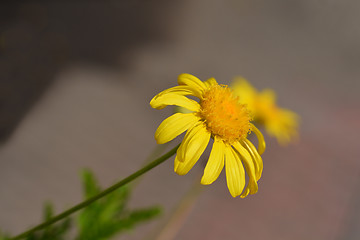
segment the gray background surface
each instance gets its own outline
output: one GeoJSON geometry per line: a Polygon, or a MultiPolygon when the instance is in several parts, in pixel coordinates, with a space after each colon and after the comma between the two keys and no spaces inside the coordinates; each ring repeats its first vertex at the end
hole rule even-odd
{"type": "Polygon", "coordinates": [[[194,1],[154,1],[146,3],[142,1],[107,1],[101,2],[3,4],[0,36],[1,108],[0,185],[0,228],[7,232],[18,233],[40,221],[42,205],[47,200],[54,202],[57,212],[66,209],[81,200],[80,170],[86,167],[91,168],[98,176],[103,187],[107,186],[138,169],[156,146],[153,135],[158,125],[172,110],[158,111],[150,108],[149,101],[159,91],[175,85],[178,73],[188,72],[204,79],[214,76],[220,83],[230,83],[233,76],[242,75],[260,89],[270,87],[278,93],[279,105],[295,110],[301,117],[300,141],[285,148],[278,146],[276,141],[266,136],[268,149],[263,156],[264,172],[259,184],[259,192],[244,199],[233,199],[227,190],[224,171],[214,185],[198,188],[196,184],[203,168],[199,163],[187,176],[178,176],[174,173],[172,159],[144,176],[133,194],[131,206],[138,207],[156,204],[165,206],[163,216],[119,238],[125,239],[360,239],[360,156],[359,152],[360,116],[359,104],[360,76],[360,1],[275,0],[212,1],[198,0],[194,1]],[[163,238],[167,223],[183,199],[194,186],[198,190],[184,213],[185,217],[163,238]]]}

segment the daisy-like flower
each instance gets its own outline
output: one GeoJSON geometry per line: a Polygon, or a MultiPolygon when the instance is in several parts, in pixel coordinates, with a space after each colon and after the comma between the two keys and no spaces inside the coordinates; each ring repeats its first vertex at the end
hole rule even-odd
{"type": "Polygon", "coordinates": [[[179,135],[186,131],[184,138],[177,151],[174,164],[174,171],[180,175],[186,175],[198,160],[206,148],[211,138],[213,139],[212,149],[201,180],[201,183],[205,185],[210,184],[217,179],[225,165],[227,185],[232,196],[235,197],[239,196],[246,197],[249,193],[253,194],[257,192],[258,188],[257,182],[261,176],[263,168],[263,164],[261,156],[265,149],[265,144],[264,139],[260,131],[250,122],[251,118],[245,105],[241,104],[230,88],[225,85],[219,85],[214,78],[208,80],[203,82],[196,77],[189,74],[181,74],[178,78],[178,86],[167,89],[156,95],[150,102],[151,107],[157,109],[161,109],[169,105],[175,105],[188,109],[191,113],[175,113],[163,121],[156,131],[155,138],[158,144],[162,144],[170,141],[179,135]],[[259,142],[257,150],[251,142],[247,139],[247,135],[252,131],[257,135],[259,142]],[[249,177],[249,181],[246,187],[244,166],[249,177]],[[188,98],[187,95],[194,96],[201,100],[198,102],[188,98]]]}
{"type": "Polygon", "coordinates": [[[299,118],[297,114],[289,110],[278,107],[276,103],[276,95],[274,91],[270,89],[266,89],[260,92],[259,92],[245,79],[241,77],[236,77],[232,86],[234,93],[239,96],[240,103],[246,104],[251,112],[255,121],[256,122],[264,126],[267,132],[271,136],[276,137],[280,144],[285,145],[298,136],[298,120],[299,118]]]}

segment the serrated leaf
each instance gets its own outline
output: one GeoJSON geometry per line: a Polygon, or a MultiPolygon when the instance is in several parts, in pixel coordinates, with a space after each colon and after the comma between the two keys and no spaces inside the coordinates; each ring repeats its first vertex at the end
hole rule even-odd
{"type": "MultiPolygon", "coordinates": [[[[112,193],[93,203],[81,211],[78,217],[78,223],[79,231],[76,240],[98,240],[107,239],[126,230],[130,230],[140,223],[151,219],[160,214],[160,207],[155,207],[131,211],[127,210],[127,204],[129,200],[131,189],[129,185],[126,185],[116,190],[112,193]]],[[[95,177],[91,171],[85,170],[83,173],[83,180],[84,196],[87,198],[93,196],[97,193],[102,192],[95,177]]]]}
{"type": "Polygon", "coordinates": [[[86,169],[82,172],[83,185],[84,191],[84,198],[87,199],[97,194],[101,191],[99,185],[98,187],[97,181],[94,175],[90,170],[86,169]]]}
{"type": "MultiPolygon", "coordinates": [[[[70,218],[66,218],[58,223],[54,224],[51,225],[42,230],[29,235],[26,239],[27,240],[65,240],[66,235],[69,231],[71,226],[71,222],[70,218]]],[[[44,205],[43,216],[44,221],[49,220],[52,216],[53,218],[53,208],[51,203],[47,203],[44,205]]]]}

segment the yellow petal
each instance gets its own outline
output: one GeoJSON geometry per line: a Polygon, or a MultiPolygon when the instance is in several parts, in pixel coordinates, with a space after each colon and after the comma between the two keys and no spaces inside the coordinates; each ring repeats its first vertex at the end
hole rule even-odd
{"type": "Polygon", "coordinates": [[[245,188],[243,192],[240,196],[241,198],[245,198],[250,192],[250,190],[247,186],[247,188],[245,188]]]}
{"type": "Polygon", "coordinates": [[[285,145],[289,143],[289,142],[293,140],[297,140],[298,136],[298,134],[299,116],[295,113],[289,110],[280,108],[277,108],[277,112],[271,117],[273,118],[268,118],[265,122],[265,126],[266,130],[270,136],[272,136],[276,137],[280,145],[285,145]]]}
{"type": "Polygon", "coordinates": [[[187,95],[191,95],[196,96],[194,94],[193,88],[190,87],[185,85],[180,85],[182,86],[176,86],[165,90],[156,95],[155,97],[161,95],[171,93],[176,93],[176,94],[185,96],[187,95]]]}
{"type": "Polygon", "coordinates": [[[233,82],[232,87],[234,89],[234,93],[238,96],[239,96],[239,100],[242,104],[246,104],[249,110],[251,111],[255,111],[255,102],[257,95],[257,90],[244,78],[239,76],[235,78],[233,82]]]}
{"type": "Polygon", "coordinates": [[[191,87],[185,86],[177,86],[170,88],[163,91],[158,94],[176,93],[180,95],[191,95],[193,92],[191,87]]]}
{"type": "Polygon", "coordinates": [[[178,154],[176,154],[174,162],[174,172],[176,172],[176,170],[181,162],[180,162],[178,158],[178,154]]]}
{"type": "Polygon", "coordinates": [[[199,103],[193,100],[181,95],[174,93],[168,93],[166,94],[158,95],[153,98],[150,103],[151,107],[155,108],[156,109],[160,109],[164,108],[169,105],[175,105],[186,108],[187,109],[193,111],[197,111],[201,108],[200,107],[199,103]]]}
{"type": "Polygon", "coordinates": [[[234,151],[231,146],[226,146],[225,149],[225,164],[226,174],[227,184],[230,192],[233,197],[236,197],[240,195],[244,188],[245,184],[245,172],[242,164],[239,158],[239,157],[234,151]]]}
{"type": "Polygon", "coordinates": [[[259,99],[260,97],[261,101],[263,101],[270,105],[276,105],[276,96],[275,92],[271,89],[264,89],[263,91],[259,93],[259,99]]]}
{"type": "Polygon", "coordinates": [[[167,118],[160,124],[155,133],[155,138],[158,144],[162,144],[170,141],[194,125],[199,119],[192,113],[185,114],[181,113],[176,113],[167,118]]]}
{"type": "Polygon", "coordinates": [[[224,166],[224,155],[225,145],[222,140],[220,140],[215,136],[214,142],[212,148],[209,159],[204,170],[204,174],[201,180],[201,184],[207,185],[210,184],[216,180],[220,174],[224,166]]]}
{"type": "Polygon", "coordinates": [[[179,162],[175,169],[175,172],[180,175],[186,175],[198,160],[206,148],[210,139],[210,134],[202,123],[197,125],[196,125],[186,133],[184,139],[177,152],[177,159],[179,162]]]}
{"type": "Polygon", "coordinates": [[[257,151],[254,145],[247,139],[245,139],[242,143],[243,145],[249,152],[252,157],[254,164],[256,172],[256,180],[259,180],[261,177],[263,169],[263,163],[262,159],[260,155],[257,151]]]}
{"type": "Polygon", "coordinates": [[[255,166],[252,158],[248,150],[241,145],[240,142],[237,142],[233,143],[233,146],[238,153],[240,154],[241,158],[245,164],[246,165],[248,165],[248,173],[249,177],[256,179],[255,174],[255,166]]]}
{"type": "Polygon", "coordinates": [[[199,122],[187,131],[181,144],[177,152],[179,156],[178,160],[183,163],[186,157],[188,144],[189,145],[197,136],[199,131],[203,129],[204,129],[204,127],[203,123],[199,121],[199,122]]]}
{"type": "Polygon", "coordinates": [[[266,146],[264,138],[261,132],[252,124],[251,123],[252,129],[252,130],[256,135],[258,139],[258,151],[261,156],[264,152],[266,148],[266,146]]]}
{"type": "Polygon", "coordinates": [[[192,89],[196,94],[195,96],[199,97],[201,100],[203,92],[206,88],[206,86],[201,80],[194,76],[189,74],[183,73],[185,74],[180,74],[178,77],[178,84],[181,85],[185,85],[191,87],[192,89]]]}
{"type": "Polygon", "coordinates": [[[214,79],[216,78],[209,78],[209,79],[204,82],[204,83],[208,89],[210,86],[217,85],[218,84],[216,80],[214,79]]]}
{"type": "Polygon", "coordinates": [[[234,143],[233,146],[240,156],[240,158],[243,162],[245,166],[246,171],[249,177],[249,181],[247,186],[245,190],[241,196],[242,198],[246,197],[249,193],[251,194],[255,194],[258,190],[258,188],[254,163],[252,158],[248,151],[238,142],[234,143]]]}

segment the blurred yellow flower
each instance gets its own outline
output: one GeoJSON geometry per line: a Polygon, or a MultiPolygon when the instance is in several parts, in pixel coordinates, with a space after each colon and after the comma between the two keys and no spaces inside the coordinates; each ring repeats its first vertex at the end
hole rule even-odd
{"type": "Polygon", "coordinates": [[[155,96],[150,103],[151,107],[157,109],[161,109],[169,105],[175,105],[187,109],[191,113],[175,113],[163,121],[156,131],[155,138],[158,144],[162,144],[170,141],[184,132],[187,131],[181,144],[177,152],[174,164],[174,171],[180,175],[186,175],[198,160],[206,148],[211,138],[214,139],[211,152],[200,183],[205,185],[210,184],[217,179],[225,165],[227,184],[230,192],[233,197],[239,196],[246,197],[249,193],[253,194],[257,192],[258,188],[257,182],[261,176],[263,168],[263,164],[261,156],[265,149],[265,144],[264,139],[260,131],[250,122],[251,118],[245,105],[239,103],[239,99],[235,97],[231,89],[224,85],[219,85],[214,78],[208,80],[203,82],[193,75],[187,74],[181,74],[178,78],[178,86],[173,87],[163,91],[155,96]],[[246,137],[252,130],[257,135],[259,142],[258,151],[254,146],[246,137]],[[245,176],[244,165],[249,177],[249,181],[245,189],[245,176]],[[187,95],[194,96],[200,99],[200,102],[187,98],[187,95]]]}
{"type": "Polygon", "coordinates": [[[292,140],[298,136],[298,124],[299,118],[297,114],[289,110],[278,107],[276,103],[276,95],[274,91],[270,89],[266,89],[260,92],[259,92],[245,79],[241,77],[235,77],[232,87],[234,89],[234,93],[239,97],[240,103],[247,105],[256,123],[264,126],[268,134],[277,138],[278,142],[283,145],[288,143],[292,140]]]}

